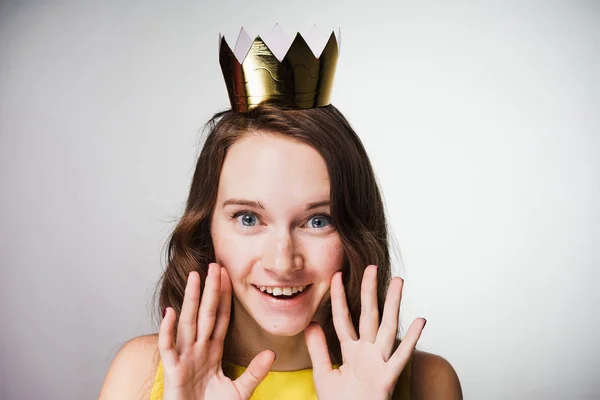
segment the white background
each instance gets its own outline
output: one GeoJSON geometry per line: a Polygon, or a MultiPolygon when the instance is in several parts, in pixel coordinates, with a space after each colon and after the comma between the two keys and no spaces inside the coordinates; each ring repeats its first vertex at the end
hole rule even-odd
{"type": "Polygon", "coordinates": [[[324,29],[342,28],[342,51],[332,101],[349,119],[366,145],[383,190],[392,225],[404,259],[404,268],[395,269],[406,278],[401,319],[404,330],[416,316],[429,319],[418,347],[449,359],[459,375],[466,399],[600,399],[598,268],[600,264],[599,210],[600,190],[600,3],[596,1],[507,1],[503,2],[407,1],[384,2],[252,1],[234,2],[132,1],[0,1],[0,214],[1,290],[0,399],[95,399],[115,351],[129,338],[157,331],[151,320],[152,294],[164,264],[163,246],[184,206],[199,147],[199,129],[212,114],[229,106],[218,62],[217,44],[220,31],[233,42],[242,24],[252,35],[267,34],[278,21],[290,37],[295,31],[308,32],[314,22],[324,29]]]}

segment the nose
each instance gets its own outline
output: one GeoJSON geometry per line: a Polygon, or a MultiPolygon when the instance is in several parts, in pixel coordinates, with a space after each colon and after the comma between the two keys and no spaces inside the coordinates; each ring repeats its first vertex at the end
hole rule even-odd
{"type": "Polygon", "coordinates": [[[290,231],[286,229],[277,232],[273,232],[265,244],[262,260],[262,267],[281,278],[291,278],[294,272],[300,270],[303,266],[303,259],[297,252],[293,237],[290,231]]]}

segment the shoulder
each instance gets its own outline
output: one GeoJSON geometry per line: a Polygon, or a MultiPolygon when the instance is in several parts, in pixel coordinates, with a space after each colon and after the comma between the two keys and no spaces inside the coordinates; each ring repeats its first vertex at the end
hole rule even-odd
{"type": "Polygon", "coordinates": [[[441,356],[418,350],[414,350],[412,355],[411,376],[411,400],[418,400],[440,399],[449,400],[462,400],[462,392],[461,385],[455,370],[449,362],[441,356]]]}
{"type": "Polygon", "coordinates": [[[158,338],[157,334],[136,337],[126,342],[119,350],[115,356],[107,374],[99,396],[99,400],[108,399],[148,399],[160,357],[157,346],[158,338]]]}

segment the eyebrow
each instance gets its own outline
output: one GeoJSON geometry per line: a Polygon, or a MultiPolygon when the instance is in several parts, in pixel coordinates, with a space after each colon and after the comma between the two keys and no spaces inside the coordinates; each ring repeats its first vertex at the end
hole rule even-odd
{"type": "Polygon", "coordinates": [[[323,200],[325,201],[313,202],[309,202],[306,207],[305,210],[305,211],[309,211],[314,209],[326,206],[330,206],[330,201],[328,200],[323,200]]]}
{"type": "MultiPolygon", "coordinates": [[[[265,210],[264,206],[261,202],[257,201],[242,199],[237,199],[233,198],[227,200],[223,202],[222,207],[223,208],[229,205],[237,205],[251,207],[263,210],[265,210]]],[[[305,211],[309,211],[317,208],[326,206],[330,206],[330,200],[323,200],[325,201],[311,202],[307,203],[305,211]]]]}
{"type": "Polygon", "coordinates": [[[227,200],[223,202],[222,207],[223,208],[229,205],[238,205],[256,208],[260,209],[265,210],[265,209],[264,205],[260,202],[249,200],[232,198],[227,200]]]}

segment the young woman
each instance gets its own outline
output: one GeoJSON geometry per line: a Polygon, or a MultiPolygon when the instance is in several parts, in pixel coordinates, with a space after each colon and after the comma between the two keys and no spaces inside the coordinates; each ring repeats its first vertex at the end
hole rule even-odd
{"type": "Polygon", "coordinates": [[[170,239],[167,266],[162,279],[159,308],[166,310],[158,334],[132,339],[121,348],[110,367],[99,398],[104,399],[366,399],[462,399],[460,384],[452,366],[441,357],[414,349],[426,321],[421,317],[412,322],[402,341],[397,340],[399,311],[403,279],[391,276],[388,235],[382,200],[369,159],[360,140],[341,113],[332,105],[306,109],[296,109],[266,102],[242,114],[231,110],[215,115],[197,163],[185,211],[170,239]]]}

